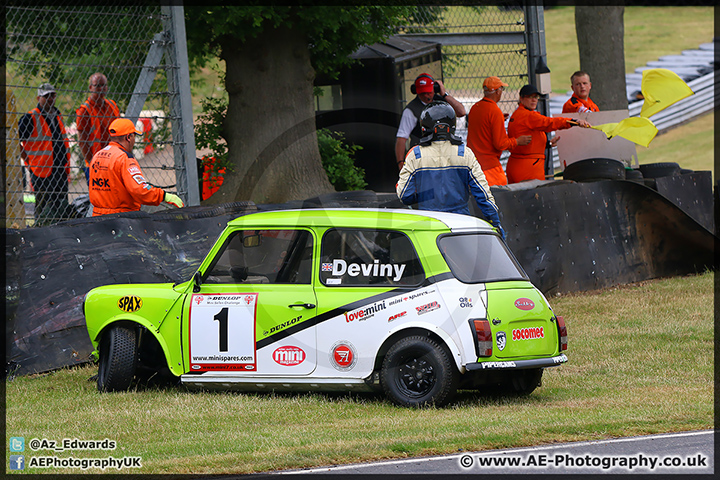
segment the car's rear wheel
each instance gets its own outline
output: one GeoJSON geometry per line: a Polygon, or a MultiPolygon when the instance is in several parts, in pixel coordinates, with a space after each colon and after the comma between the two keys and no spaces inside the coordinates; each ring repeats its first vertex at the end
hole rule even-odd
{"type": "Polygon", "coordinates": [[[458,378],[458,372],[449,355],[443,347],[431,338],[422,336],[410,336],[402,339],[395,343],[388,351],[383,361],[381,369],[381,384],[386,395],[395,403],[402,406],[417,407],[432,405],[440,407],[448,403],[456,393],[458,378]]]}
{"type": "Polygon", "coordinates": [[[98,391],[105,392],[125,391],[129,389],[135,375],[137,364],[137,339],[135,329],[117,326],[109,329],[101,338],[99,353],[99,362],[97,382],[98,391]]]}

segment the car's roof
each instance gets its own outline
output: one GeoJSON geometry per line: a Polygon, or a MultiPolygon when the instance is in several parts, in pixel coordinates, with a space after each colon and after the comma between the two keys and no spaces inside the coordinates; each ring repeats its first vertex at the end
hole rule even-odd
{"type": "Polygon", "coordinates": [[[424,210],[394,209],[362,208],[337,208],[333,209],[300,209],[267,211],[248,214],[230,221],[228,226],[247,226],[251,223],[253,227],[290,227],[305,226],[351,228],[384,228],[414,230],[435,230],[440,231],[449,229],[453,231],[492,231],[489,224],[473,216],[424,210]]]}

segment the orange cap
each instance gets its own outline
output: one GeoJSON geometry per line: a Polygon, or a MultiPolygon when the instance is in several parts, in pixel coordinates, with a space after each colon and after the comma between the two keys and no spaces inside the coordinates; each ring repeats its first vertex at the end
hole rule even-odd
{"type": "Polygon", "coordinates": [[[113,121],[110,125],[108,129],[111,136],[122,136],[133,133],[137,135],[142,135],[142,132],[138,131],[134,123],[130,119],[124,118],[120,118],[113,121]]]}
{"type": "Polygon", "coordinates": [[[483,83],[483,88],[491,91],[501,87],[507,87],[508,85],[500,80],[500,78],[496,76],[492,76],[486,78],[483,83]]]}

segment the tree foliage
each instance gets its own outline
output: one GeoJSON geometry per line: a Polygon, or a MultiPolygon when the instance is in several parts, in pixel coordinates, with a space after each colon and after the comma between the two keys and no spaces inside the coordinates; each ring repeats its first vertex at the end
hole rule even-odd
{"type": "MultiPolygon", "coordinates": [[[[316,72],[332,75],[349,62],[348,56],[360,46],[384,40],[395,33],[410,18],[417,15],[418,8],[403,6],[355,6],[351,7],[329,6],[245,6],[215,7],[190,6],[185,9],[189,61],[195,66],[203,66],[208,59],[222,56],[221,49],[256,38],[262,33],[282,28],[302,32],[307,40],[307,46],[316,72]]],[[[436,15],[434,6],[429,16],[436,15]]]]}
{"type": "MultiPolygon", "coordinates": [[[[213,114],[214,122],[222,121],[222,127],[216,130],[227,141],[227,160],[229,175],[213,201],[219,202],[249,200],[272,203],[301,198],[305,195],[323,193],[333,188],[322,166],[314,120],[313,87],[314,76],[321,73],[335,79],[343,67],[353,61],[348,56],[361,46],[383,41],[400,30],[409,18],[416,17],[422,9],[405,6],[355,6],[337,7],[244,5],[240,6],[206,7],[194,6],[185,8],[189,60],[194,67],[200,67],[213,57],[225,60],[225,85],[228,96],[228,106],[223,119],[213,114]]],[[[422,10],[426,19],[436,19],[442,8],[433,7],[422,10]]]]}
{"type": "MultiPolygon", "coordinates": [[[[148,40],[163,27],[157,16],[151,12],[158,7],[136,6],[117,6],[113,7],[88,5],[62,6],[40,4],[32,7],[24,6],[21,14],[10,6],[6,12],[7,22],[6,53],[8,58],[21,57],[22,62],[9,62],[8,66],[14,69],[11,73],[28,82],[39,78],[69,91],[86,91],[88,76],[104,66],[113,66],[120,73],[109,80],[115,85],[135,84],[136,79],[129,76],[136,72],[132,67],[142,65],[147,54],[148,40]],[[128,38],[128,32],[141,33],[135,38],[128,38]],[[122,67],[126,67],[126,77],[122,67]],[[147,39],[140,38],[147,34],[147,39]]],[[[121,112],[129,100],[129,95],[117,98],[121,112]]],[[[166,85],[162,77],[159,85],[166,85]]]]}
{"type": "Polygon", "coordinates": [[[356,145],[349,145],[345,143],[344,135],[340,132],[332,132],[326,129],[322,129],[318,131],[318,142],[323,166],[332,185],[339,191],[360,190],[364,189],[368,185],[364,177],[365,173],[363,169],[354,164],[354,154],[363,147],[356,145]]]}

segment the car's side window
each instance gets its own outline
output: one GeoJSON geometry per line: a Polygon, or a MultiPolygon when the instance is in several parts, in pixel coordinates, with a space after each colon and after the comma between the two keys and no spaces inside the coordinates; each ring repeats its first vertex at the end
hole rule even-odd
{"type": "Polygon", "coordinates": [[[310,232],[305,230],[250,230],[234,232],[225,243],[208,270],[204,283],[217,284],[250,284],[265,283],[278,284],[282,283],[311,284],[312,268],[313,238],[310,232]]]}
{"type": "Polygon", "coordinates": [[[324,234],[321,244],[321,263],[320,276],[321,282],[327,286],[417,286],[426,278],[415,249],[410,239],[403,233],[391,230],[353,229],[339,228],[329,230],[324,234]]]}

